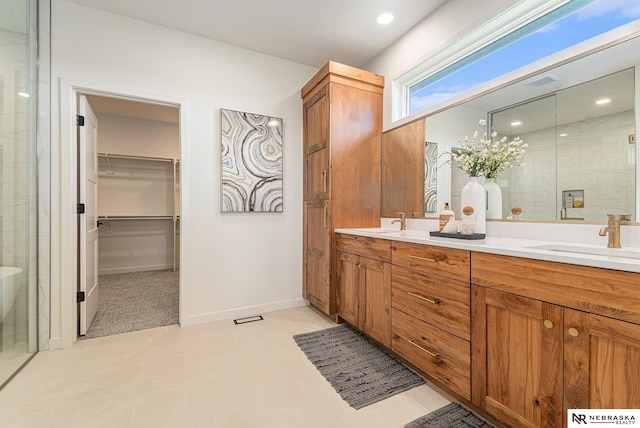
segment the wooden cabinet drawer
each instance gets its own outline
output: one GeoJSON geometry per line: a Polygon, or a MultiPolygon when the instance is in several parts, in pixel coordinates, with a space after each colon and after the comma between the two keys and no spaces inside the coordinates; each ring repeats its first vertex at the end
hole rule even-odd
{"type": "Polygon", "coordinates": [[[386,240],[346,234],[336,234],[336,249],[343,252],[355,254],[369,258],[386,262],[390,262],[391,258],[390,245],[390,241],[386,240]]]}
{"type": "Polygon", "coordinates": [[[472,270],[471,281],[475,284],[583,311],[640,324],[640,274],[613,270],[499,255],[474,252],[472,258],[472,270]]]}
{"type": "Polygon", "coordinates": [[[392,246],[392,264],[399,265],[420,270],[468,282],[470,278],[470,251],[417,244],[393,241],[392,246]]]}
{"type": "Polygon", "coordinates": [[[392,307],[397,309],[444,330],[466,340],[470,340],[470,287],[467,283],[396,266],[392,270],[392,307]]]}
{"type": "Polygon", "coordinates": [[[466,399],[471,400],[470,377],[470,343],[445,332],[395,309],[392,312],[392,350],[397,354],[466,399]]]}

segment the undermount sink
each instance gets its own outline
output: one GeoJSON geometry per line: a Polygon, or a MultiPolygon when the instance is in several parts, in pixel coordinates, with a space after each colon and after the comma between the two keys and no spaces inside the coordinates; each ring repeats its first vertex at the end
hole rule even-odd
{"type": "Polygon", "coordinates": [[[600,248],[596,247],[583,246],[566,244],[550,244],[544,245],[526,247],[531,249],[551,251],[567,253],[582,254],[586,255],[601,256],[624,258],[640,260],[640,250],[635,249],[608,248],[604,247],[600,248]]]}

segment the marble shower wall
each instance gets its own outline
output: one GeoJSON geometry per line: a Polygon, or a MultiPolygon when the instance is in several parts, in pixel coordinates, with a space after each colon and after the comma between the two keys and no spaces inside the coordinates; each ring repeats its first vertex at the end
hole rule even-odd
{"type": "Polygon", "coordinates": [[[522,139],[529,144],[522,167],[515,167],[502,177],[501,186],[503,190],[503,209],[506,214],[514,204],[522,207],[524,219],[558,219],[562,203],[563,191],[584,190],[584,208],[568,208],[567,213],[568,218],[582,218],[593,221],[605,221],[607,213],[631,213],[636,220],[635,205],[635,172],[636,146],[629,143],[628,136],[635,133],[635,112],[630,111],[533,132],[521,135],[522,139]],[[562,138],[559,134],[568,134],[562,138]]]}

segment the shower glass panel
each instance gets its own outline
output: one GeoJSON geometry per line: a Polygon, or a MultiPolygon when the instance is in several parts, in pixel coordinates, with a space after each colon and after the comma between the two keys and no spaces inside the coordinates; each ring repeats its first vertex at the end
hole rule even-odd
{"type": "Polygon", "coordinates": [[[5,0],[0,3],[0,388],[37,352],[37,299],[36,154],[36,76],[37,0],[5,0]]]}

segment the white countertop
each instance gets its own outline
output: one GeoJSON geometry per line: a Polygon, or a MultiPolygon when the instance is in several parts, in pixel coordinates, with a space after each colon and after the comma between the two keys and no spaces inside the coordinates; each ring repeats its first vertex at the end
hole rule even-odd
{"type": "Polygon", "coordinates": [[[609,249],[601,245],[581,244],[572,244],[565,242],[497,237],[488,236],[482,240],[471,240],[430,236],[429,231],[419,230],[409,230],[403,231],[384,228],[353,228],[351,229],[336,229],[335,233],[340,233],[421,244],[518,257],[587,266],[640,273],[640,249],[633,248],[609,249]],[[588,252],[603,253],[603,255],[597,254],[588,254],[588,252]]]}

